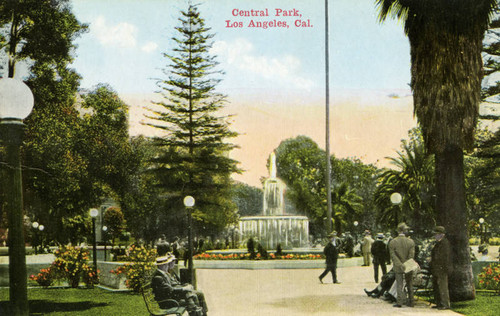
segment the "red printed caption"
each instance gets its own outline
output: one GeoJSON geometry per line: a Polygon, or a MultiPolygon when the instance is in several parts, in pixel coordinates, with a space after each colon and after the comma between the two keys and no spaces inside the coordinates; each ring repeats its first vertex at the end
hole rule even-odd
{"type": "Polygon", "coordinates": [[[270,10],[271,9],[267,9],[258,10],[254,9],[248,10],[233,9],[231,13],[233,17],[249,18],[251,19],[245,21],[237,20],[225,20],[225,28],[260,28],[264,29],[273,28],[284,28],[288,29],[291,25],[297,28],[312,28],[313,26],[309,19],[303,19],[299,10],[295,9],[286,10],[278,8],[270,10]]]}

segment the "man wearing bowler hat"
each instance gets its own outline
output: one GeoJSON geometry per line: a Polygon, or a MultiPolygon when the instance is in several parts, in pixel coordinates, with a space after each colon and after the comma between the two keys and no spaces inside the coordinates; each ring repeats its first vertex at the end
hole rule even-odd
{"type": "Polygon", "coordinates": [[[388,254],[387,253],[387,246],[384,242],[384,235],[380,233],[377,234],[375,242],[371,245],[371,252],[373,257],[374,273],[374,278],[376,283],[378,283],[379,277],[379,265],[382,272],[382,276],[387,273],[386,262],[388,254]]]}
{"type": "Polygon", "coordinates": [[[323,283],[322,279],[331,271],[333,282],[334,284],[338,284],[337,276],[336,272],[338,255],[339,251],[338,252],[339,246],[339,242],[337,238],[337,232],[335,231],[328,235],[330,240],[324,248],[324,252],[326,259],[326,268],[322,274],[319,277],[320,282],[323,283]]]}
{"type": "Polygon", "coordinates": [[[171,270],[175,267],[175,256],[171,254],[165,255],[167,256],[158,257],[156,261],[157,269],[153,275],[151,283],[155,299],[159,304],[160,308],[165,309],[170,308],[164,300],[172,299],[186,303],[180,305],[186,306],[190,316],[203,316],[207,315],[207,308],[203,293],[199,291],[195,291],[190,284],[181,284],[171,270]]]}
{"type": "Polygon", "coordinates": [[[430,265],[432,276],[432,282],[434,289],[434,296],[437,305],[432,308],[445,309],[450,309],[450,304],[448,286],[448,275],[451,269],[452,265],[450,258],[451,255],[450,250],[450,245],[445,235],[445,228],[442,226],[437,226],[434,230],[434,236],[436,240],[436,243],[431,252],[431,260],[430,265]]]}
{"type": "Polygon", "coordinates": [[[413,241],[405,235],[408,232],[409,228],[405,223],[400,223],[397,228],[398,236],[391,241],[389,245],[389,250],[391,255],[391,259],[393,263],[393,268],[396,277],[397,297],[397,303],[392,306],[400,308],[405,303],[406,297],[406,292],[404,289],[404,285],[403,280],[405,280],[408,291],[408,299],[406,303],[409,307],[413,307],[414,303],[413,290],[413,275],[412,271],[408,272],[405,272],[404,263],[408,260],[414,258],[415,250],[415,245],[413,241]]]}

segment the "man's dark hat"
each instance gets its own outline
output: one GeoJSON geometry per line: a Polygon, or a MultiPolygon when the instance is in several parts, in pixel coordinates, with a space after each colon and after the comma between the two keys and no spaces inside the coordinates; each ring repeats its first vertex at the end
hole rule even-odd
{"type": "Polygon", "coordinates": [[[436,233],[444,234],[445,232],[445,228],[442,226],[436,226],[434,230],[435,234],[436,233]]]}

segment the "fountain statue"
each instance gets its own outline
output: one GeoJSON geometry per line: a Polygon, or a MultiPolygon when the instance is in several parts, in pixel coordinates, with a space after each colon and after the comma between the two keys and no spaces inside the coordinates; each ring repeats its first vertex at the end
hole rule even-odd
{"type": "Polygon", "coordinates": [[[309,222],[306,216],[285,215],[285,194],[286,186],[284,182],[277,177],[276,162],[276,157],[273,151],[270,157],[269,177],[264,182],[263,213],[261,216],[252,216],[242,217],[239,222],[239,229],[242,240],[246,240],[252,237],[257,239],[266,249],[276,249],[279,243],[283,249],[301,248],[308,247],[309,237],[309,222]]]}

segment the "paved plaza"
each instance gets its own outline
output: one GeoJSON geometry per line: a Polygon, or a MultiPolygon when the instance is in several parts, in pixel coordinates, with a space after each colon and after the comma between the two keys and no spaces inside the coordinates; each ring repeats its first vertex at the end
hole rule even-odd
{"type": "Polygon", "coordinates": [[[373,267],[358,267],[346,267],[338,269],[338,274],[341,284],[331,284],[331,274],[324,278],[325,284],[319,283],[318,276],[323,269],[264,269],[256,270],[234,269],[197,269],[198,287],[205,293],[209,309],[209,315],[215,316],[238,315],[252,316],[275,315],[279,316],[312,315],[460,315],[451,311],[439,311],[430,307],[429,303],[417,300],[415,308],[394,308],[392,303],[368,297],[364,292],[363,288],[372,289],[377,286],[373,279],[373,267]]]}
{"type": "MultiPolygon", "coordinates": [[[[252,316],[275,315],[279,316],[310,315],[446,315],[460,315],[451,311],[439,311],[431,308],[429,303],[419,300],[414,308],[403,307],[399,309],[392,307],[392,303],[368,297],[364,292],[364,288],[371,290],[377,286],[373,279],[373,267],[361,267],[361,258],[355,258],[339,260],[338,276],[341,284],[331,284],[331,274],[324,278],[325,284],[320,284],[318,277],[324,267],[324,260],[293,260],[289,262],[265,261],[245,262],[241,263],[218,261],[202,261],[196,260],[198,286],[205,294],[209,308],[209,316],[252,316]]],[[[27,256],[27,263],[50,263],[55,259],[51,253],[37,256],[27,256]]],[[[498,246],[490,247],[490,256],[498,257],[498,246]]],[[[0,263],[8,264],[8,257],[0,257],[0,263]]],[[[477,247],[473,247],[475,253],[477,247]]]]}

